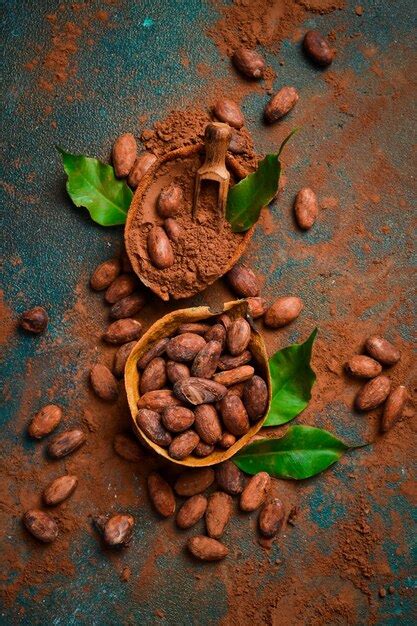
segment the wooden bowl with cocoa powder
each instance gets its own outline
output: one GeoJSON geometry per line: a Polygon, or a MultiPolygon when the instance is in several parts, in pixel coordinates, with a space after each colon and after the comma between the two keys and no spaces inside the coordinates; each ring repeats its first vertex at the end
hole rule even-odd
{"type": "Polygon", "coordinates": [[[251,440],[262,427],[268,414],[271,400],[271,383],[269,370],[268,357],[263,339],[248,315],[248,307],[245,299],[224,304],[223,309],[217,312],[213,311],[207,306],[196,307],[174,311],[157,321],[143,336],[134,347],[127,361],[125,369],[125,384],[134,432],[143,443],[159,455],[172,462],[181,465],[191,467],[204,467],[219,463],[232,457],[251,440]],[[168,453],[168,449],[153,442],[143,431],[138,423],[138,403],[141,398],[139,390],[142,373],[137,366],[139,360],[162,339],[174,336],[179,327],[184,324],[211,322],[222,313],[226,313],[229,318],[233,321],[239,318],[244,318],[249,322],[251,332],[248,347],[252,354],[252,361],[256,374],[264,380],[267,388],[267,400],[262,416],[256,421],[251,423],[249,430],[234,443],[230,448],[222,450],[217,448],[208,456],[201,458],[191,455],[179,460],[171,457],[168,453]]]}

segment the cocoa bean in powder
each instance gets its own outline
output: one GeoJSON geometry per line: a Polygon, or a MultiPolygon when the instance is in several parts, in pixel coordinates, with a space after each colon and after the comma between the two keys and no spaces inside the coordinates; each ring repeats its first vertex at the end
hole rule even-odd
{"type": "Polygon", "coordinates": [[[294,209],[295,216],[298,226],[302,229],[307,230],[311,228],[317,219],[319,213],[319,209],[317,197],[314,191],[310,188],[305,187],[300,190],[295,198],[294,209]]]}
{"type": "Polygon", "coordinates": [[[86,442],[86,435],[81,429],[73,429],[55,436],[48,446],[47,450],[50,457],[58,459],[63,457],[73,452],[86,442]]]}
{"type": "Polygon", "coordinates": [[[304,35],[303,46],[305,53],[309,56],[312,61],[321,66],[326,66],[332,63],[334,56],[334,52],[325,38],[317,31],[311,30],[304,35]]]}
{"type": "Polygon", "coordinates": [[[285,326],[295,320],[299,315],[303,307],[303,303],[301,299],[297,297],[287,296],[278,298],[266,312],[264,319],[265,325],[272,328],[279,328],[285,326]]]}
{"type": "Polygon", "coordinates": [[[382,432],[386,432],[392,428],[401,418],[404,408],[408,398],[408,393],[406,387],[401,385],[392,390],[388,397],[384,406],[381,425],[382,432]]]}
{"type": "Polygon", "coordinates": [[[159,514],[164,517],[169,517],[173,515],[175,511],[176,505],[174,494],[169,484],[163,479],[161,475],[153,471],[148,477],[148,490],[150,498],[154,507],[159,514]]]}
{"type": "Polygon", "coordinates": [[[207,507],[207,498],[201,495],[195,495],[190,498],[182,505],[177,514],[176,521],[177,526],[182,529],[187,529],[193,526],[203,517],[207,507]]]}
{"type": "Polygon", "coordinates": [[[46,505],[51,506],[57,505],[70,497],[77,487],[78,481],[77,477],[72,475],[65,475],[54,480],[43,492],[43,499],[46,505]]]}
{"type": "Polygon", "coordinates": [[[117,138],[113,145],[112,154],[112,161],[116,176],[120,178],[127,177],[135,162],[137,153],[137,145],[135,137],[130,133],[124,133],[117,138]]]}
{"type": "Polygon", "coordinates": [[[143,408],[138,411],[136,421],[139,427],[148,438],[154,443],[163,447],[169,446],[172,441],[172,435],[166,430],[161,421],[161,416],[155,411],[143,408]]]}
{"type": "Polygon", "coordinates": [[[265,537],[270,538],[274,537],[280,530],[284,522],[285,512],[283,504],[279,499],[275,498],[267,502],[263,507],[259,515],[258,522],[259,530],[265,537]]]}
{"type": "Polygon", "coordinates": [[[188,402],[194,405],[217,402],[223,398],[227,392],[227,388],[224,386],[211,380],[201,378],[191,377],[190,378],[181,380],[174,384],[174,392],[175,396],[184,402],[188,402]]]}
{"type": "Polygon", "coordinates": [[[251,336],[251,329],[249,324],[244,318],[238,318],[232,322],[227,331],[227,346],[229,351],[232,356],[236,356],[242,354],[246,349],[249,343],[251,336]]]}
{"type": "Polygon", "coordinates": [[[149,152],[145,152],[137,157],[131,170],[130,171],[127,182],[132,189],[136,189],[140,181],[153,164],[156,162],[156,156],[149,152]]]}
{"type": "Polygon", "coordinates": [[[178,214],[182,207],[183,201],[183,192],[181,187],[175,183],[171,183],[168,187],[162,189],[158,198],[157,207],[158,214],[163,218],[169,218],[174,217],[178,214]]]}
{"type": "Polygon", "coordinates": [[[222,435],[222,426],[217,412],[213,405],[209,404],[201,404],[196,407],[194,415],[195,417],[195,429],[201,440],[205,443],[211,446],[218,442],[222,435]]]}
{"type": "Polygon", "coordinates": [[[270,123],[272,123],[278,120],[288,113],[296,104],[299,98],[297,90],[293,87],[285,86],[274,95],[266,106],[264,112],[265,120],[270,123]]]}
{"type": "Polygon", "coordinates": [[[379,375],[382,371],[382,366],[375,360],[365,355],[352,355],[345,365],[347,372],[353,376],[364,378],[373,378],[379,375]]]}
{"type": "Polygon", "coordinates": [[[174,438],[171,443],[169,447],[168,453],[172,458],[177,460],[181,460],[185,458],[191,454],[200,441],[199,437],[196,432],[190,430],[182,433],[174,438]]]}
{"type": "Polygon", "coordinates": [[[39,439],[44,437],[52,432],[59,424],[62,418],[62,410],[59,406],[52,404],[45,406],[36,413],[29,425],[28,432],[31,437],[39,439]]]}
{"type": "Polygon", "coordinates": [[[164,229],[159,226],[153,226],[148,235],[147,242],[147,248],[150,259],[153,265],[159,269],[166,269],[174,264],[174,255],[172,247],[168,237],[164,229]]]}
{"type": "Polygon", "coordinates": [[[24,330],[31,333],[35,334],[39,334],[45,331],[48,323],[48,315],[46,311],[43,307],[37,306],[25,312],[20,316],[19,323],[20,327],[24,330]]]}
{"type": "Polygon", "coordinates": [[[110,324],[103,336],[103,339],[108,343],[117,345],[130,342],[139,338],[141,334],[142,328],[141,323],[134,319],[127,318],[118,320],[110,324]]]}
{"type": "Polygon", "coordinates": [[[259,473],[251,477],[242,493],[240,497],[240,507],[242,511],[250,512],[259,508],[265,500],[268,494],[271,484],[270,476],[265,472],[259,472],[259,473]]]}
{"type": "Polygon", "coordinates": [[[164,228],[167,235],[170,240],[177,243],[184,234],[184,232],[182,228],[176,220],[172,218],[167,218],[164,222],[164,228]]]}
{"type": "Polygon", "coordinates": [[[391,386],[389,378],[384,375],[379,375],[368,382],[364,385],[356,396],[355,403],[357,408],[362,411],[368,411],[377,407],[383,403],[387,397],[390,391],[390,386],[391,386]]]}
{"type": "Polygon", "coordinates": [[[143,395],[148,392],[161,389],[165,386],[167,379],[165,360],[161,357],[156,357],[150,361],[150,362],[143,371],[139,381],[140,393],[143,395]]]}
{"type": "Polygon", "coordinates": [[[198,334],[186,332],[170,339],[166,347],[166,352],[169,359],[178,362],[185,362],[192,361],[200,350],[206,345],[205,339],[198,334]]]}
{"type": "Polygon", "coordinates": [[[180,406],[172,406],[165,409],[162,414],[162,421],[165,427],[170,431],[176,433],[185,431],[193,425],[194,421],[194,413],[188,408],[180,406]]]}
{"type": "Polygon", "coordinates": [[[216,540],[199,534],[198,536],[192,537],[188,540],[187,547],[191,554],[196,558],[203,561],[216,561],[225,558],[229,552],[227,546],[216,540]]]}
{"type": "Polygon", "coordinates": [[[263,77],[266,66],[265,62],[262,56],[255,50],[241,47],[234,52],[232,56],[232,61],[237,70],[249,79],[259,79],[263,77]]]}
{"type": "Polygon", "coordinates": [[[244,265],[239,265],[234,266],[226,275],[228,281],[232,289],[237,295],[245,298],[250,297],[255,297],[259,295],[260,289],[257,278],[252,270],[244,265]]]}
{"type": "Polygon", "coordinates": [[[174,486],[175,492],[180,496],[187,497],[202,493],[213,484],[215,477],[214,471],[211,467],[205,468],[188,470],[182,473],[178,478],[174,486]]]}
{"type": "Polygon", "coordinates": [[[118,276],[121,270],[121,260],[114,258],[101,263],[94,271],[90,279],[90,285],[93,290],[100,291],[108,288],[111,284],[118,276]]]}
{"type": "Polygon", "coordinates": [[[244,118],[242,113],[239,107],[235,102],[227,98],[223,98],[218,100],[213,107],[213,113],[216,118],[220,121],[225,123],[234,128],[239,129],[244,125],[244,118]]]}
{"type": "Polygon", "coordinates": [[[232,516],[233,504],[231,496],[226,493],[217,491],[210,495],[208,499],[208,503],[205,516],[206,527],[208,536],[215,539],[219,539],[223,534],[232,516]]]}
{"type": "Polygon", "coordinates": [[[108,367],[102,364],[97,364],[90,370],[90,379],[91,385],[96,395],[103,400],[108,401],[114,401],[118,396],[118,384],[116,379],[108,367]]]}
{"type": "Polygon", "coordinates": [[[399,350],[391,343],[384,338],[379,336],[370,336],[365,343],[365,348],[369,355],[381,363],[388,366],[395,364],[400,360],[401,355],[399,350]]]}
{"type": "Polygon", "coordinates": [[[58,527],[56,523],[49,514],[48,514],[43,511],[35,509],[31,509],[26,512],[23,517],[23,522],[26,528],[35,538],[44,543],[50,543],[54,541],[58,534],[58,527]]]}

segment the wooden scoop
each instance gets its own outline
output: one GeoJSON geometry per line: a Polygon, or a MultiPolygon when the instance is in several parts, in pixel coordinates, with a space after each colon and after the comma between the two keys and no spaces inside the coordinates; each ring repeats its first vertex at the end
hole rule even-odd
{"type": "Polygon", "coordinates": [[[225,160],[227,151],[231,137],[231,129],[229,125],[217,122],[214,122],[207,125],[205,132],[205,162],[199,169],[196,174],[193,205],[193,218],[196,219],[198,210],[198,206],[202,180],[209,180],[219,183],[218,202],[217,204],[220,216],[224,219],[230,179],[230,174],[226,167],[225,160]]]}

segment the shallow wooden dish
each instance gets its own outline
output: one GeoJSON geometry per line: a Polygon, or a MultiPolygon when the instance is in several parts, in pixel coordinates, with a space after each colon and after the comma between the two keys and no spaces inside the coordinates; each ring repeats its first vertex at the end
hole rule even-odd
{"type": "MultiPolygon", "coordinates": [[[[203,286],[190,286],[189,293],[178,295],[172,291],[168,294],[162,291],[158,280],[151,280],[142,273],[135,254],[139,251],[133,247],[129,235],[146,194],[153,183],[158,169],[166,163],[178,159],[182,159],[196,155],[204,151],[204,144],[200,143],[184,147],[168,153],[156,161],[146,173],[139,183],[132,200],[127,216],[124,234],[126,250],[133,269],[141,281],[163,300],[167,301],[171,298],[176,299],[190,297],[203,290],[230,270],[244,253],[253,233],[253,228],[244,233],[233,255],[217,274],[211,275],[205,282],[203,286]]],[[[232,155],[226,154],[226,165],[236,179],[240,180],[250,173],[244,168],[239,163],[232,155]]]]}
{"type": "Polygon", "coordinates": [[[201,467],[213,465],[229,459],[248,443],[263,425],[269,410],[271,398],[271,382],[270,378],[267,353],[263,339],[247,314],[247,304],[245,300],[226,303],[221,311],[214,312],[207,306],[196,307],[174,311],[157,321],[143,336],[134,347],[127,361],[125,371],[125,384],[134,430],[139,439],[159,455],[174,463],[190,467],[201,467]],[[154,343],[163,338],[172,335],[181,324],[206,320],[226,311],[232,319],[245,316],[251,324],[252,330],[251,340],[249,345],[256,363],[256,371],[266,380],[268,391],[268,405],[264,416],[251,426],[249,432],[242,437],[230,448],[226,450],[217,450],[207,457],[201,458],[190,456],[181,461],[170,458],[166,449],[152,442],[141,430],[135,420],[138,412],[137,403],[140,397],[139,390],[140,373],[137,368],[137,362],[150,348],[154,343]]]}

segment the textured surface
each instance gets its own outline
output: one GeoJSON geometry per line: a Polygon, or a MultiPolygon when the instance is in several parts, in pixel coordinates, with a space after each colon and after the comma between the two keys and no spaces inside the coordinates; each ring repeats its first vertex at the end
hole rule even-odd
{"type": "MultiPolygon", "coordinates": [[[[143,475],[134,469],[128,485],[109,444],[99,476],[89,473],[95,438],[116,432],[128,421],[124,402],[104,417],[87,390],[86,370],[98,358],[97,339],[105,325],[105,311],[86,287],[92,267],[120,249],[122,231],[116,228],[104,230],[90,222],[83,211],[72,207],[65,194],[63,173],[54,146],[107,159],[113,138],[122,131],[140,132],[174,108],[210,105],[218,90],[232,94],[237,78],[205,30],[219,17],[213,4],[192,0],[62,3],[43,0],[3,0],[3,143],[2,210],[4,315],[2,329],[5,406],[2,410],[2,482],[0,504],[4,558],[1,575],[3,593],[2,621],[7,624],[150,623],[184,624],[253,623],[294,624],[412,624],[413,500],[411,460],[413,455],[411,418],[370,447],[355,451],[327,473],[303,484],[276,483],[276,490],[288,507],[299,506],[295,527],[289,526],[268,551],[256,544],[255,518],[235,517],[226,540],[232,552],[221,565],[194,565],[183,551],[186,536],[172,531],[172,522],[158,521],[146,501],[143,475]],[[60,551],[48,558],[48,547],[38,546],[21,530],[22,511],[35,504],[42,487],[63,468],[86,479],[65,508],[73,513],[61,527],[62,568],[60,551]],[[69,424],[82,419],[90,431],[90,443],[59,470],[44,460],[42,446],[25,438],[26,425],[32,413],[51,400],[63,405],[69,424]],[[138,520],[131,548],[120,555],[101,551],[88,517],[102,511],[94,493],[96,484],[108,495],[102,506],[128,509],[138,520]],[[47,334],[39,339],[15,332],[13,320],[21,311],[38,304],[46,305],[51,316],[47,334]],[[63,63],[53,57],[65,32],[63,63]],[[132,570],[128,583],[118,577],[124,566],[132,570]],[[377,591],[392,585],[395,592],[381,599],[377,591]]],[[[412,289],[412,198],[415,168],[412,158],[414,49],[412,0],[363,2],[364,14],[357,16],[351,1],[344,10],[321,15],[312,12],[282,45],[279,54],[265,50],[267,61],[279,74],[274,85],[293,84],[300,90],[300,101],[291,117],[272,129],[262,126],[260,112],[268,97],[259,89],[245,89],[242,106],[258,152],[273,151],[294,124],[303,127],[285,153],[287,184],[278,201],[263,216],[246,258],[264,280],[264,295],[269,299],[287,293],[302,296],[306,308],[297,323],[278,333],[266,332],[270,352],[308,335],[314,325],[320,328],[314,363],[318,378],[311,405],[297,421],[323,426],[354,444],[376,439],[379,411],[363,416],[353,414],[351,406],[357,386],[342,375],[340,365],[371,332],[383,332],[400,346],[404,356],[391,375],[396,382],[411,385],[412,289]],[[339,55],[330,71],[315,70],[299,51],[299,38],[309,26],[332,32],[339,55]],[[290,209],[296,191],[306,184],[317,189],[322,209],[317,225],[307,234],[296,231],[290,209]]],[[[198,303],[230,297],[224,286],[215,286],[193,301],[198,303]]],[[[140,317],[146,326],[169,309],[155,302],[140,317]]]]}

